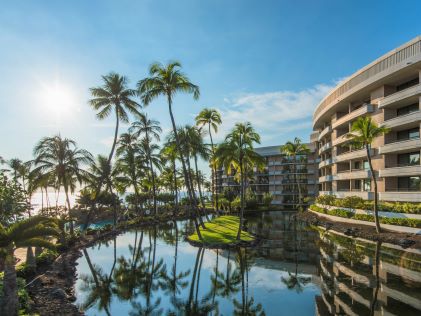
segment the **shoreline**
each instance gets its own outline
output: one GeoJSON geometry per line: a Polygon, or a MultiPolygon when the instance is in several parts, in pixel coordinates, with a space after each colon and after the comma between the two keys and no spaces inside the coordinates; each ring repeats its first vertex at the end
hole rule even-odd
{"type": "MultiPolygon", "coordinates": [[[[37,313],[41,315],[85,315],[74,303],[76,301],[75,290],[75,286],[77,278],[76,262],[82,255],[82,250],[94,245],[97,241],[107,240],[128,230],[156,225],[161,225],[170,222],[190,219],[192,217],[183,213],[173,218],[172,214],[165,218],[157,219],[150,219],[131,225],[130,224],[122,225],[113,230],[87,235],[81,236],[77,242],[67,250],[62,253],[48,266],[42,271],[37,271],[31,281],[29,279],[26,287],[31,299],[31,313],[37,313]]],[[[214,213],[209,211],[208,214],[214,213]]]]}

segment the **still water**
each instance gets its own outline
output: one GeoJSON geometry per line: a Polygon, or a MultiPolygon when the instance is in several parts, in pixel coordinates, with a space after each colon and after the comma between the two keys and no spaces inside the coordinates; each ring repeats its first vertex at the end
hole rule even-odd
{"type": "Polygon", "coordinates": [[[263,238],[261,245],[255,249],[219,250],[203,249],[191,246],[184,240],[185,232],[193,229],[187,221],[135,231],[129,231],[107,242],[102,242],[84,251],[84,256],[78,260],[78,278],[76,286],[77,304],[88,315],[338,315],[421,315],[421,253],[413,249],[404,250],[396,246],[355,239],[325,231],[316,227],[310,228],[296,219],[293,212],[270,212],[248,217],[248,229],[263,238]]]}

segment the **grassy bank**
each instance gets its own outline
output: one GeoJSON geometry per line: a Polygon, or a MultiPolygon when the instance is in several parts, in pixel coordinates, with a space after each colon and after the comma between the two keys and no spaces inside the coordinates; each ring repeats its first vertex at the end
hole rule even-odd
{"type": "MultiPolygon", "coordinates": [[[[237,242],[237,235],[240,219],[236,216],[220,216],[205,224],[206,230],[200,227],[200,231],[203,239],[201,241],[196,233],[192,234],[187,238],[191,241],[206,244],[232,244],[237,242]]],[[[247,241],[245,242],[253,241],[254,237],[247,232],[243,231],[241,233],[241,241],[247,241]]]]}

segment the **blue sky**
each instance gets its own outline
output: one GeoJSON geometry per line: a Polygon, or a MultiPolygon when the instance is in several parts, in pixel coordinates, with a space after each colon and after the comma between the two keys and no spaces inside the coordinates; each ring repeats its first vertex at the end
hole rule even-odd
{"type": "MultiPolygon", "coordinates": [[[[93,110],[88,106],[89,88],[100,84],[100,76],[114,70],[129,77],[132,86],[146,75],[148,65],[155,61],[179,60],[192,81],[201,87],[200,101],[193,101],[190,96],[179,96],[175,99],[176,121],[180,124],[192,123],[195,115],[205,106],[218,108],[223,114],[224,123],[219,134],[220,140],[236,121],[251,121],[262,136],[262,145],[280,144],[296,136],[308,141],[310,130],[312,112],[317,103],[337,82],[388,51],[421,34],[421,1],[300,1],[202,0],[92,1],[37,1],[23,0],[3,2],[0,12],[0,77],[0,155],[7,159],[17,156],[25,160],[31,158],[32,148],[41,137],[58,133],[76,140],[78,145],[96,153],[108,153],[113,132],[114,120],[97,121],[93,110]]],[[[160,99],[145,109],[148,114],[161,122],[166,131],[171,126],[164,98],[160,99]]]]}

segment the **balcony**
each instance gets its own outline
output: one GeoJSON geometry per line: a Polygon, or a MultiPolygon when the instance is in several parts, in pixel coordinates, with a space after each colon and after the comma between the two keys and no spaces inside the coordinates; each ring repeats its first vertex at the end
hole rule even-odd
{"type": "Polygon", "coordinates": [[[415,122],[421,121],[421,111],[416,111],[406,115],[398,116],[394,118],[384,121],[381,125],[381,126],[385,126],[389,128],[402,127],[408,126],[414,123],[415,122]]]}
{"type": "Polygon", "coordinates": [[[332,143],[330,142],[327,143],[320,147],[319,152],[319,154],[321,154],[329,149],[333,148],[332,147],[332,143]]]}
{"type": "Polygon", "coordinates": [[[283,182],[281,181],[269,181],[269,184],[272,185],[279,185],[283,182]]]}
{"type": "Polygon", "coordinates": [[[409,176],[420,175],[421,173],[421,165],[407,165],[403,166],[398,166],[388,167],[385,169],[381,169],[379,172],[379,176],[382,177],[392,177],[405,176],[409,176]]]}
{"type": "Polygon", "coordinates": [[[320,132],[320,133],[318,137],[318,141],[320,141],[323,137],[327,135],[327,134],[332,132],[332,126],[330,125],[326,127],[320,132]]]}
{"type": "Polygon", "coordinates": [[[412,97],[416,96],[421,95],[421,85],[419,84],[414,86],[413,86],[404,90],[394,93],[382,99],[378,104],[379,104],[379,108],[383,108],[387,107],[391,105],[397,105],[394,103],[397,103],[401,101],[404,101],[409,98],[412,97]]]}
{"type": "Polygon", "coordinates": [[[344,134],[344,135],[338,137],[334,140],[332,141],[332,145],[335,146],[337,146],[341,144],[346,142],[349,139],[345,136],[348,134],[344,134]]]}
{"type": "Polygon", "coordinates": [[[386,192],[380,192],[379,195],[379,199],[385,201],[392,201],[413,202],[421,202],[421,191],[388,191],[386,192]]]}
{"type": "Polygon", "coordinates": [[[387,144],[384,145],[379,147],[379,154],[396,153],[408,151],[421,148],[421,138],[416,138],[418,139],[412,139],[400,141],[395,142],[387,144]]]}
{"type": "Polygon", "coordinates": [[[331,165],[334,163],[334,159],[333,158],[329,158],[325,160],[324,160],[319,163],[318,167],[321,168],[331,165]]]}
{"type": "Polygon", "coordinates": [[[329,182],[333,181],[333,175],[327,175],[319,177],[319,183],[324,182],[329,182]]]}
{"type": "Polygon", "coordinates": [[[373,112],[374,108],[372,104],[365,104],[360,107],[360,108],[349,113],[332,122],[332,128],[335,129],[339,127],[360,116],[373,112]]]}
{"type": "MultiPolygon", "coordinates": [[[[362,150],[356,150],[349,152],[336,156],[336,162],[341,162],[350,160],[354,159],[365,158],[367,154],[365,149],[360,149],[362,150]]],[[[371,156],[372,155],[374,155],[374,151],[372,148],[370,151],[371,156]]]]}
{"type": "Polygon", "coordinates": [[[365,170],[356,169],[349,171],[349,170],[341,172],[339,172],[335,175],[334,176],[334,180],[341,180],[360,179],[367,179],[371,177],[371,173],[369,170],[365,170]]]}

